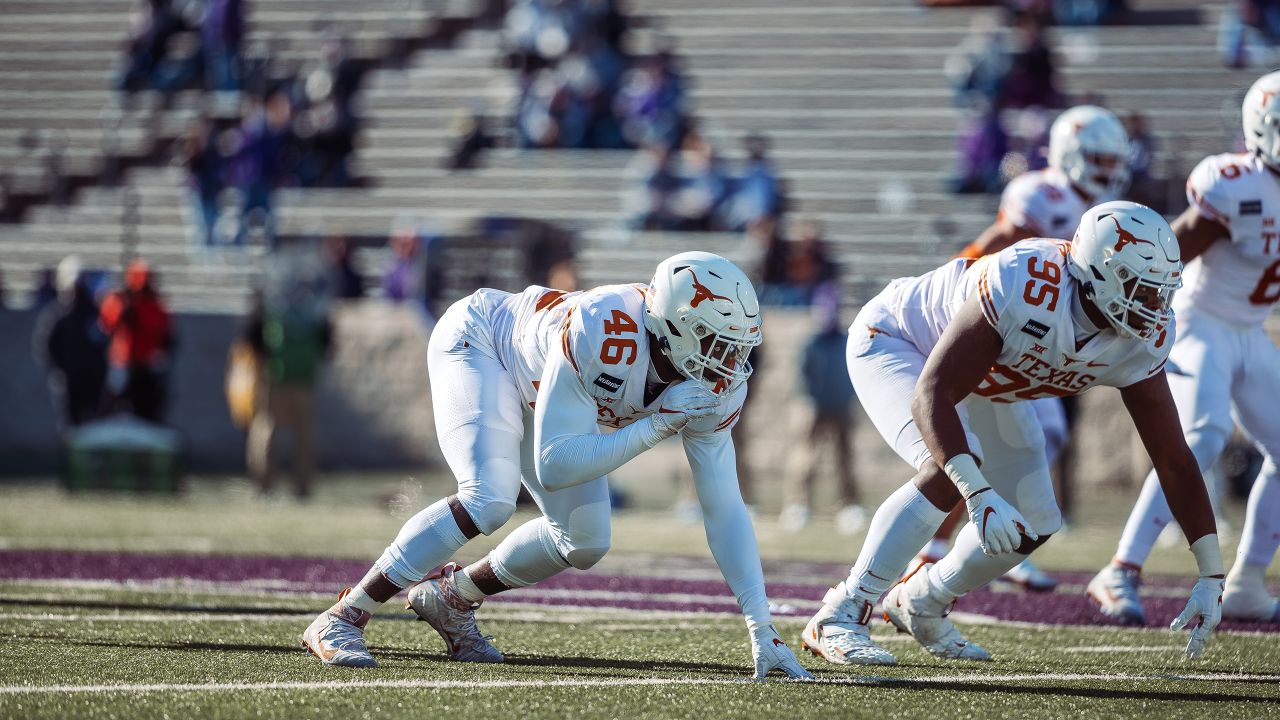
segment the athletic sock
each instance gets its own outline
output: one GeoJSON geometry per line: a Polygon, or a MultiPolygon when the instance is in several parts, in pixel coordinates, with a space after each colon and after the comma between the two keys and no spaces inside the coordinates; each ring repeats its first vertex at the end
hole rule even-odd
{"type": "Polygon", "coordinates": [[[1280,544],[1280,480],[1275,462],[1268,457],[1250,492],[1247,508],[1246,519],[1236,560],[1237,565],[1244,564],[1258,566],[1264,569],[1270,564],[1280,544]]]}
{"type": "Polygon", "coordinates": [[[912,559],[930,539],[947,514],[933,505],[912,483],[907,483],[886,499],[873,516],[862,550],[845,583],[846,593],[873,603],[901,576],[912,559]]]}
{"type": "Polygon", "coordinates": [[[944,598],[947,603],[998,578],[1029,556],[1016,553],[1007,553],[993,557],[986,555],[981,548],[976,527],[967,522],[960,532],[950,552],[929,570],[930,585],[937,597],[944,598]]]}
{"type": "Polygon", "coordinates": [[[1153,470],[1146,478],[1138,500],[1128,517],[1116,555],[1117,560],[1140,568],[1145,562],[1165,526],[1172,521],[1172,515],[1158,481],[1153,470]]]}
{"type": "Polygon", "coordinates": [[[454,519],[447,499],[442,499],[411,517],[402,527],[392,544],[388,546],[375,565],[392,583],[403,588],[421,581],[432,569],[448,561],[468,540],[454,519]]]}
{"type": "Polygon", "coordinates": [[[504,539],[489,555],[491,566],[497,579],[510,588],[527,587],[571,567],[557,548],[550,526],[545,518],[540,517],[523,524],[504,539]]]}

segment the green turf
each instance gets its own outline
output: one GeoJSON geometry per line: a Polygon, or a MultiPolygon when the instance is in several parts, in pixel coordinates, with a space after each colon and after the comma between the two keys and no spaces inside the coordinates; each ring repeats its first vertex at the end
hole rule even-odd
{"type": "MultiPolygon", "coordinates": [[[[279,596],[239,598],[233,611],[255,608],[271,613],[246,619],[215,612],[193,616],[194,609],[226,607],[226,597],[177,592],[140,594],[88,591],[70,599],[55,586],[0,584],[0,686],[403,681],[526,681],[527,687],[276,689],[196,691],[0,694],[0,717],[377,717],[406,713],[456,713],[467,718],[653,717],[658,718],[761,717],[798,714],[843,717],[1195,717],[1248,718],[1280,715],[1280,689],[1274,681],[1178,679],[1177,674],[1271,673],[1280,665],[1280,645],[1273,636],[1227,635],[1216,638],[1208,660],[1191,664],[1178,659],[1177,637],[1159,632],[978,626],[968,632],[997,656],[996,663],[942,663],[882,628],[876,633],[901,659],[899,667],[842,669],[805,657],[804,662],[822,678],[846,684],[732,683],[708,685],[657,684],[636,686],[554,687],[542,683],[567,681],[744,680],[749,658],[745,632],[739,620],[721,616],[654,619],[626,611],[549,611],[507,606],[483,609],[483,629],[498,636],[509,662],[497,667],[446,662],[438,637],[403,613],[388,610],[370,625],[369,640],[382,666],[366,671],[326,668],[296,646],[315,600],[279,596]],[[1068,653],[1069,648],[1102,644],[1161,648],[1156,652],[1068,653]],[[112,612],[97,605],[132,599],[133,609],[112,612]],[[1084,680],[1034,676],[1064,673],[1099,676],[1084,680]],[[529,612],[548,612],[553,622],[528,619],[529,612]]],[[[778,623],[785,636],[794,639],[802,626],[798,620],[778,623]]]]}

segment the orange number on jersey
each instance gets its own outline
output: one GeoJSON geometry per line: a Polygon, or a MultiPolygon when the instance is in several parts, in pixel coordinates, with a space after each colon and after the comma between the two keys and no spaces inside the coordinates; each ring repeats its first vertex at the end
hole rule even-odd
{"type": "Polygon", "coordinates": [[[624,333],[633,333],[638,332],[638,326],[630,316],[618,309],[614,309],[612,313],[612,319],[604,321],[604,329],[606,334],[611,335],[620,335],[624,333]]]}
{"type": "MultiPolygon", "coordinates": [[[[1030,386],[1030,380],[1020,373],[1000,364],[995,364],[980,384],[973,392],[979,396],[991,398],[996,396],[1023,390],[1030,386]]],[[[996,398],[992,401],[1003,402],[1010,402],[1009,400],[996,398]]]]}
{"type": "MultiPolygon", "coordinates": [[[[599,358],[603,363],[612,365],[620,363],[633,364],[638,355],[638,345],[636,340],[631,338],[606,338],[602,345],[599,358]]],[[[629,315],[618,309],[614,309],[611,318],[604,321],[604,330],[606,335],[622,335],[626,333],[636,333],[639,329],[637,324],[629,315]]]]}
{"type": "Polygon", "coordinates": [[[1059,295],[1059,289],[1058,284],[1061,279],[1061,266],[1048,260],[1044,260],[1042,269],[1037,269],[1037,257],[1033,256],[1028,259],[1027,269],[1030,276],[1035,279],[1026,282],[1023,299],[1029,304],[1039,306],[1048,300],[1048,311],[1055,311],[1059,295]],[[1036,280],[1044,281],[1037,288],[1036,280]]]}
{"type": "Polygon", "coordinates": [[[633,364],[638,355],[638,346],[636,340],[628,338],[606,338],[601,346],[600,359],[602,363],[613,365],[622,362],[628,365],[633,364]]]}
{"type": "Polygon", "coordinates": [[[1250,295],[1249,300],[1252,304],[1261,305],[1268,305],[1280,300],[1280,261],[1276,261],[1265,270],[1257,285],[1250,295]]]}

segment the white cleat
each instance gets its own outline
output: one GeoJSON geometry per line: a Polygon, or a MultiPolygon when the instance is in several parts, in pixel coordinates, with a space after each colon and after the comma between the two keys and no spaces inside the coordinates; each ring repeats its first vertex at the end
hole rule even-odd
{"type": "Polygon", "coordinates": [[[372,614],[345,604],[345,597],[351,588],[347,588],[340,596],[338,603],[319,615],[306,629],[301,638],[302,646],[322,661],[325,665],[368,668],[375,667],[377,663],[367,648],[362,631],[372,614]]]}
{"type": "Polygon", "coordinates": [[[814,655],[835,664],[876,665],[894,665],[898,662],[893,655],[875,643],[869,636],[869,623],[872,612],[872,604],[864,600],[847,598],[842,585],[829,589],[824,598],[822,608],[810,619],[802,634],[802,647],[814,655]]]}
{"type": "Polygon", "coordinates": [[[450,659],[466,662],[501,663],[504,659],[500,651],[488,641],[493,638],[482,635],[476,623],[475,610],[480,604],[467,601],[458,591],[454,575],[461,567],[455,563],[448,564],[409,589],[407,606],[436,630],[445,642],[450,659]]]}
{"type": "Polygon", "coordinates": [[[1101,614],[1124,625],[1144,625],[1146,621],[1145,612],[1139,594],[1139,588],[1141,584],[1140,568],[1129,565],[1112,562],[1098,573],[1088,584],[1086,593],[1098,606],[1101,614]]]}
{"type": "Polygon", "coordinates": [[[1280,600],[1270,595],[1262,582],[1243,581],[1238,577],[1230,576],[1227,580],[1222,599],[1222,618],[1250,622],[1280,622],[1280,600]]]}
{"type": "Polygon", "coordinates": [[[1015,584],[1029,591],[1036,592],[1051,592],[1056,588],[1058,583],[1056,579],[1036,566],[1028,558],[1002,575],[1004,580],[1015,584]]]}
{"type": "Polygon", "coordinates": [[[928,575],[929,565],[924,565],[902,582],[892,587],[883,600],[884,617],[901,631],[910,634],[928,652],[938,658],[956,660],[991,661],[991,656],[988,651],[964,637],[947,617],[955,602],[943,602],[931,597],[928,575]]]}

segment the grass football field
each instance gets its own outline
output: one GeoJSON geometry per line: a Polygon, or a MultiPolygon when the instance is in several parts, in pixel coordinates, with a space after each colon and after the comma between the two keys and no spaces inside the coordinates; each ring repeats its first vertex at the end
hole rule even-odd
{"type": "MultiPolygon", "coordinates": [[[[0,487],[0,718],[259,717],[263,718],[431,716],[550,718],[597,717],[690,718],[808,716],[896,718],[1280,717],[1280,626],[1231,624],[1215,637],[1205,660],[1190,663],[1180,656],[1184,637],[1165,630],[1190,584],[1185,549],[1157,550],[1146,589],[1150,628],[1124,629],[1099,624],[1082,596],[1082,584],[1112,550],[1126,506],[1115,498],[1088,499],[1089,521],[1045,546],[1044,561],[1063,581],[1053,594],[1027,595],[999,584],[963,599],[954,618],[968,635],[994,653],[991,663],[937,661],[883,622],[873,632],[900,660],[896,667],[836,667],[803,654],[819,683],[751,682],[746,630],[706,550],[700,527],[679,524],[666,513],[646,507],[618,513],[613,553],[589,573],[569,571],[541,586],[494,597],[479,611],[480,623],[508,657],[502,666],[449,663],[439,638],[393,600],[372,620],[366,636],[381,665],[373,670],[326,668],[297,646],[302,629],[376,554],[433,487],[406,490],[397,480],[349,480],[325,484],[310,504],[257,500],[248,488],[229,482],[204,483],[178,499],[66,495],[46,485],[0,487]]],[[[845,573],[862,539],[840,537],[822,520],[797,535],[783,535],[770,517],[757,521],[777,626],[797,652],[800,631],[825,589],[845,573]]],[[[460,559],[476,558],[499,538],[480,538],[460,559]]]]}

